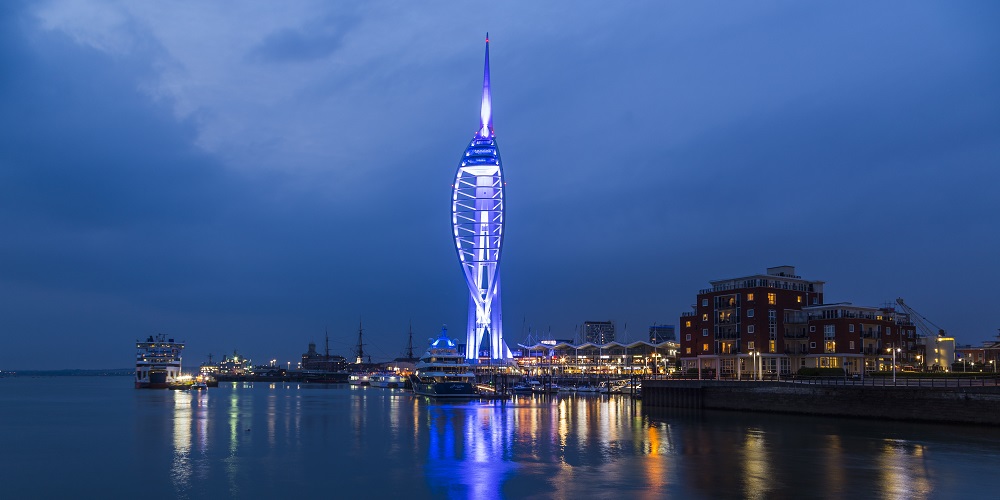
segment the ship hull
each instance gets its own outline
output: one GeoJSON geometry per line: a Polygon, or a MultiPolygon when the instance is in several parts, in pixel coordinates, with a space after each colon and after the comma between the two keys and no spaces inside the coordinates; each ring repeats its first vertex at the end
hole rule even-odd
{"type": "Polygon", "coordinates": [[[422,382],[418,379],[414,378],[412,382],[413,390],[415,394],[439,398],[473,398],[478,396],[473,385],[467,382],[422,382]]]}

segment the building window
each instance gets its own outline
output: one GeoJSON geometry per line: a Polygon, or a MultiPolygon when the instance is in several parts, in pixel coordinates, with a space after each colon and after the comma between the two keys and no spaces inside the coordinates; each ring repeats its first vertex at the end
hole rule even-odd
{"type": "Polygon", "coordinates": [[[890,335],[891,333],[891,327],[886,327],[886,335],[890,335]]]}
{"type": "Polygon", "coordinates": [[[800,295],[798,295],[797,298],[797,303],[802,303],[803,299],[804,298],[800,295]]]}
{"type": "Polygon", "coordinates": [[[750,318],[754,317],[754,309],[748,309],[747,312],[747,317],[750,318]]]}
{"type": "Polygon", "coordinates": [[[855,343],[854,341],[850,341],[849,344],[849,348],[850,350],[854,350],[855,348],[855,343]]]}
{"type": "Polygon", "coordinates": [[[755,346],[755,344],[753,341],[749,341],[748,340],[747,345],[748,350],[754,350],[755,346]]]}
{"type": "Polygon", "coordinates": [[[747,296],[747,300],[749,301],[753,301],[754,299],[754,294],[752,293],[748,293],[747,296]]]}
{"type": "Polygon", "coordinates": [[[811,349],[815,349],[816,347],[816,342],[810,342],[810,347],[811,349]]]}
{"type": "Polygon", "coordinates": [[[809,332],[815,332],[815,327],[816,326],[813,325],[809,326],[809,332]]]}
{"type": "Polygon", "coordinates": [[[702,334],[707,337],[708,335],[708,329],[703,329],[702,334]]]}
{"type": "Polygon", "coordinates": [[[774,340],[770,340],[768,346],[768,352],[771,353],[775,353],[776,351],[776,341],[774,340]]]}
{"type": "Polygon", "coordinates": [[[702,317],[702,321],[708,322],[708,315],[706,312],[702,317]]]}
{"type": "Polygon", "coordinates": [[[850,324],[849,327],[849,332],[852,333],[855,331],[855,326],[854,324],[850,324]]]}
{"type": "Polygon", "coordinates": [[[708,343],[704,343],[703,346],[703,352],[708,352],[709,346],[709,344],[708,343]]]}
{"type": "Polygon", "coordinates": [[[691,326],[691,320],[690,322],[689,320],[685,322],[685,327],[686,327],[690,328],[691,326]]]}
{"type": "Polygon", "coordinates": [[[825,341],[824,346],[824,352],[827,353],[835,353],[836,351],[836,342],[831,340],[827,341],[825,341]]]}
{"type": "Polygon", "coordinates": [[[692,348],[688,347],[686,349],[686,354],[691,354],[691,349],[692,348]]]}
{"type": "Polygon", "coordinates": [[[754,332],[754,325],[748,325],[747,329],[747,333],[749,334],[753,334],[754,332]]]}
{"type": "Polygon", "coordinates": [[[686,334],[685,339],[687,341],[691,341],[692,339],[692,338],[691,334],[686,334]]]}
{"type": "Polygon", "coordinates": [[[702,305],[703,307],[707,307],[708,305],[708,300],[707,298],[703,298],[702,301],[702,305]]]}
{"type": "Polygon", "coordinates": [[[776,320],[776,310],[768,310],[768,317],[769,321],[773,321],[772,322],[776,320]]]}
{"type": "Polygon", "coordinates": [[[767,296],[768,304],[771,305],[775,305],[776,303],[776,294],[774,293],[768,293],[767,296]]]}

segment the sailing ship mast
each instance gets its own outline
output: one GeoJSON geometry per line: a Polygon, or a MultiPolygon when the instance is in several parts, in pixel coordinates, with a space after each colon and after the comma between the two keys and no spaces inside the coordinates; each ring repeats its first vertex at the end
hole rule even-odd
{"type": "Polygon", "coordinates": [[[359,319],[359,328],[358,341],[356,351],[356,363],[361,365],[364,361],[364,354],[363,331],[362,324],[359,319]]]}
{"type": "Polygon", "coordinates": [[[406,355],[408,359],[414,359],[413,351],[412,330],[412,321],[410,321],[409,326],[409,339],[407,347],[406,355]]]}

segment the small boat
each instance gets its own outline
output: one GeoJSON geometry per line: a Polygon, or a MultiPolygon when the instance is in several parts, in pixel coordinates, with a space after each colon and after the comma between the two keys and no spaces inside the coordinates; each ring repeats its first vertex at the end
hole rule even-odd
{"type": "Polygon", "coordinates": [[[195,390],[203,390],[203,389],[207,390],[208,386],[207,382],[203,381],[195,381],[190,387],[190,389],[195,390]]]}
{"type": "Polygon", "coordinates": [[[557,383],[543,384],[539,383],[538,385],[533,386],[532,390],[534,393],[545,394],[554,394],[560,392],[560,388],[557,383]]]}
{"type": "Polygon", "coordinates": [[[359,386],[370,385],[370,375],[367,373],[352,373],[349,377],[349,384],[359,386]]]}
{"type": "Polygon", "coordinates": [[[405,383],[402,377],[398,375],[390,373],[376,373],[369,376],[369,383],[371,387],[390,388],[402,388],[405,383]]]}

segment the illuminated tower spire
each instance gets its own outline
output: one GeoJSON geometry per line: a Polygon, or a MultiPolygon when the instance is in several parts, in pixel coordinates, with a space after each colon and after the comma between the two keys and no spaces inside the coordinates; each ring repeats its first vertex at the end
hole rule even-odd
{"type": "Polygon", "coordinates": [[[492,110],[490,88],[489,46],[488,32],[486,36],[485,61],[483,92],[481,106],[481,121],[478,136],[482,138],[488,138],[493,135],[492,110]]]}
{"type": "Polygon", "coordinates": [[[460,161],[453,187],[452,210],[453,234],[460,263],[469,288],[470,294],[466,349],[466,358],[478,359],[478,349],[484,337],[489,339],[491,359],[510,359],[511,353],[503,339],[502,326],[499,265],[504,226],[504,186],[501,160],[493,129],[489,66],[489,42],[487,33],[484,79],[479,129],[467,147],[460,161]]]}

